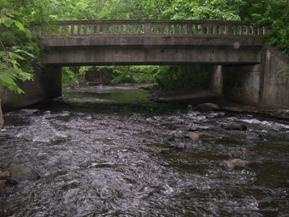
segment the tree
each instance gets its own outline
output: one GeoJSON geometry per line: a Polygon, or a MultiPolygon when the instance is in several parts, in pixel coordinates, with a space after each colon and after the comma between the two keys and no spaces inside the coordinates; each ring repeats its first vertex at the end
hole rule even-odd
{"type": "Polygon", "coordinates": [[[33,0],[28,1],[6,0],[0,0],[0,46],[0,85],[5,87],[17,93],[24,93],[18,86],[18,81],[26,81],[32,79],[33,64],[36,62],[40,50],[40,46],[28,26],[36,20],[40,20],[42,8],[34,5],[41,1],[33,0]]]}

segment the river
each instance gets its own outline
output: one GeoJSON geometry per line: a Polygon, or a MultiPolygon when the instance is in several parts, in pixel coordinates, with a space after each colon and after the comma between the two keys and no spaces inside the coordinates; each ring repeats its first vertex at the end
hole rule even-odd
{"type": "Polygon", "coordinates": [[[32,109],[11,112],[5,115],[6,124],[0,133],[0,167],[5,168],[13,163],[27,166],[39,174],[40,178],[35,180],[24,180],[0,193],[2,215],[20,217],[83,217],[106,216],[256,216],[289,216],[289,122],[271,119],[255,115],[220,112],[212,112],[202,113],[183,105],[161,104],[150,102],[146,91],[129,87],[100,87],[85,87],[65,92],[63,99],[58,99],[32,109]],[[223,160],[238,158],[252,162],[246,169],[228,170],[224,165],[223,160]],[[191,144],[191,139],[187,136],[190,131],[197,131],[202,134],[200,143],[195,143],[188,149],[180,148],[185,144],[191,144]],[[224,129],[223,125],[232,123],[247,125],[248,130],[244,131],[224,129]]]}

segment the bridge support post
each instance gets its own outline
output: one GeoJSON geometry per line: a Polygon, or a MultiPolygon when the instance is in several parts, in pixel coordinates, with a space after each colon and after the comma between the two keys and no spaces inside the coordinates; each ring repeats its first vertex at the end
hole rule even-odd
{"type": "Polygon", "coordinates": [[[215,66],[212,76],[211,87],[211,91],[217,95],[221,96],[223,93],[223,77],[222,66],[220,65],[216,65],[218,66],[215,66]]]}

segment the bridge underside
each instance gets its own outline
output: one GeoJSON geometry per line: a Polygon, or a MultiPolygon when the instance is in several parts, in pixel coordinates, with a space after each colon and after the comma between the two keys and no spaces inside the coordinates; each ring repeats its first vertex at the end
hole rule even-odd
{"type": "Polygon", "coordinates": [[[162,65],[203,63],[204,64],[255,64],[261,62],[261,55],[262,45],[250,39],[241,41],[232,39],[224,39],[224,40],[209,38],[204,38],[200,39],[196,38],[172,37],[150,37],[152,38],[127,37],[97,38],[82,37],[74,38],[57,38],[43,39],[43,43],[46,45],[48,49],[43,59],[43,64],[49,64],[65,66],[78,65],[162,65]]]}

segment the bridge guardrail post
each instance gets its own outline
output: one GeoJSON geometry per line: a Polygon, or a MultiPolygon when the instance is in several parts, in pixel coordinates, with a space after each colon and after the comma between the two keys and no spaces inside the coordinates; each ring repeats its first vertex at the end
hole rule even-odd
{"type": "Polygon", "coordinates": [[[144,34],[147,35],[152,33],[151,27],[151,23],[144,23],[144,34]]]}

